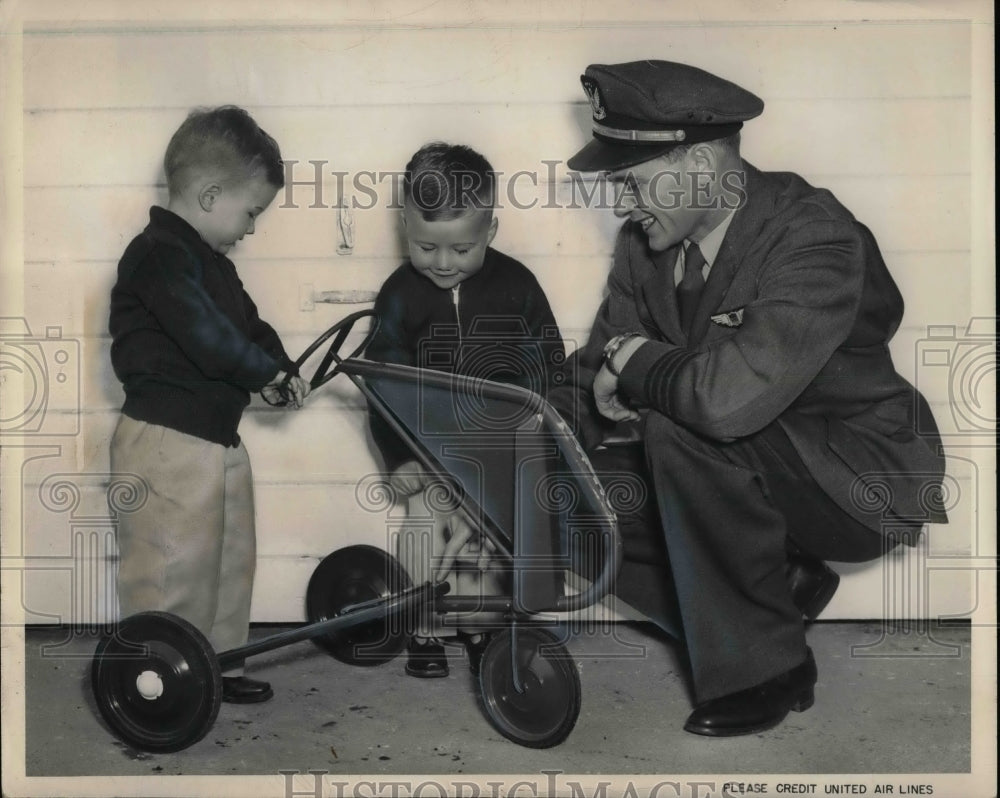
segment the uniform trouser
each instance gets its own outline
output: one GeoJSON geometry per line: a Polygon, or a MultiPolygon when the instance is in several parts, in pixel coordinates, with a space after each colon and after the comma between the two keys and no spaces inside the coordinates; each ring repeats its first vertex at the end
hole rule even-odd
{"type": "MultiPolygon", "coordinates": [[[[119,552],[118,597],[121,617],[148,610],[166,611],[182,617],[203,632],[217,653],[246,644],[256,555],[252,473],[245,446],[226,447],[164,427],[122,416],[111,442],[111,472],[135,474],[144,481],[149,496],[136,512],[120,513],[117,534],[119,552]]],[[[242,667],[235,667],[224,675],[242,674],[242,667]]]]}
{"type": "Polygon", "coordinates": [[[645,427],[646,456],[656,495],[692,671],[696,699],[701,702],[759,684],[803,662],[807,653],[801,612],[794,606],[785,574],[788,545],[820,559],[858,562],[876,558],[895,545],[846,514],[815,482],[777,422],[760,432],[730,444],[704,439],[660,414],[651,411],[645,427]]]}

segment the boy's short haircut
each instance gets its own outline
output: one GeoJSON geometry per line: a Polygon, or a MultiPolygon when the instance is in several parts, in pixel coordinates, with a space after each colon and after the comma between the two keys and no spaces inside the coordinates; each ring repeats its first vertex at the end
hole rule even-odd
{"type": "Polygon", "coordinates": [[[418,208],[426,221],[446,220],[458,217],[471,209],[491,209],[495,206],[496,176],[492,166],[484,156],[467,146],[433,142],[419,149],[407,164],[403,182],[404,199],[418,208]]]}
{"type": "Polygon", "coordinates": [[[284,185],[284,168],[278,143],[261,128],[244,109],[231,105],[208,109],[197,109],[191,112],[171,138],[164,159],[164,168],[170,196],[176,196],[202,175],[210,175],[218,179],[244,181],[262,174],[271,185],[281,189],[284,185]]]}

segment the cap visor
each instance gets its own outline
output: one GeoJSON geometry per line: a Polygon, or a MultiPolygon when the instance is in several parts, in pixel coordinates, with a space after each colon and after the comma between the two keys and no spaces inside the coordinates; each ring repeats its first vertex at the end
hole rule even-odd
{"type": "Polygon", "coordinates": [[[678,146],[676,142],[665,144],[636,144],[612,143],[595,138],[568,160],[566,165],[571,169],[582,172],[596,172],[613,171],[641,163],[666,153],[678,146]]]}

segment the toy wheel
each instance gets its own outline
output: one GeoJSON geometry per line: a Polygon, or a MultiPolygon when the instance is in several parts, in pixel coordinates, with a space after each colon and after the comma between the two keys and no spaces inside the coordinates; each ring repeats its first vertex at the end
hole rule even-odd
{"type": "Polygon", "coordinates": [[[580,711],[582,692],[578,673],[570,654],[554,635],[540,628],[517,628],[494,636],[484,652],[480,672],[480,685],[485,711],[492,725],[507,738],[521,745],[534,748],[547,748],[562,743],[573,729],[580,711]],[[515,633],[517,672],[522,685],[520,690],[515,686],[512,654],[515,633]]]}
{"type": "Polygon", "coordinates": [[[144,612],[129,617],[119,624],[115,633],[101,638],[92,661],[92,689],[101,715],[117,736],[136,749],[164,753],[182,750],[203,738],[215,722],[222,699],[222,683],[219,665],[211,646],[197,628],[179,617],[163,612],[144,612]]]}
{"type": "MultiPolygon", "coordinates": [[[[336,617],[351,605],[388,597],[411,586],[409,576],[395,558],[378,548],[364,545],[355,545],[338,550],[325,557],[312,574],[307,590],[307,616],[311,624],[336,617]]],[[[375,666],[391,660],[404,649],[409,637],[404,617],[393,615],[388,618],[348,629],[342,632],[330,632],[313,638],[317,643],[339,661],[358,666],[375,666]]]]}

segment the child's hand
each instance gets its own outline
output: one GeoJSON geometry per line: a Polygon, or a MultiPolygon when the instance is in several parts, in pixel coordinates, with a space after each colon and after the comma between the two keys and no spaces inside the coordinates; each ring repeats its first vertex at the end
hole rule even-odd
{"type": "Polygon", "coordinates": [[[460,555],[465,555],[470,559],[475,559],[477,569],[483,571],[488,567],[493,546],[479,531],[477,526],[463,510],[459,509],[451,513],[435,514],[435,537],[445,537],[447,541],[434,577],[437,582],[446,578],[460,555]]]}
{"type": "Polygon", "coordinates": [[[309,384],[306,380],[299,376],[293,376],[288,385],[288,389],[291,395],[293,405],[297,409],[302,407],[305,399],[309,394],[311,389],[309,384]]]}
{"type": "MultiPolygon", "coordinates": [[[[286,387],[287,395],[287,404],[297,409],[302,407],[305,399],[311,390],[308,382],[299,376],[295,376],[290,378],[286,387]]],[[[270,404],[278,406],[285,404],[286,395],[282,394],[281,387],[288,377],[285,371],[279,371],[273,382],[265,386],[261,391],[263,398],[270,404]]]]}
{"type": "Polygon", "coordinates": [[[406,462],[394,471],[390,476],[389,481],[394,490],[403,495],[408,496],[420,492],[428,482],[428,475],[419,462],[412,460],[406,462]]]}

